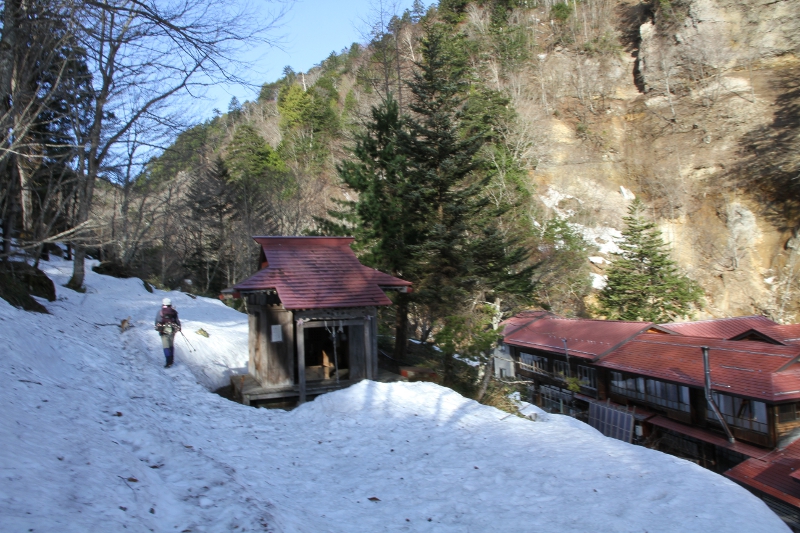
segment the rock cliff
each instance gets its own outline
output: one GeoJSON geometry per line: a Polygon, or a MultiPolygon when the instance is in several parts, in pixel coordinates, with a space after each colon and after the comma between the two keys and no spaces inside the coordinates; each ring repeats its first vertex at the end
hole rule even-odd
{"type": "MultiPolygon", "coordinates": [[[[543,204],[582,226],[607,259],[609,235],[620,228],[631,192],[646,201],[681,267],[705,288],[707,307],[697,318],[763,313],[779,321],[798,321],[800,222],[800,17],[800,2],[789,0],[662,0],[659,4],[615,3],[617,31],[626,49],[618,54],[588,54],[557,47],[541,61],[539,77],[545,95],[545,81],[560,75],[569,92],[537,107],[553,107],[550,113],[521,112],[522,118],[546,124],[547,134],[537,139],[538,165],[532,175],[543,204]]],[[[602,275],[604,262],[593,259],[595,274],[602,275]]]]}

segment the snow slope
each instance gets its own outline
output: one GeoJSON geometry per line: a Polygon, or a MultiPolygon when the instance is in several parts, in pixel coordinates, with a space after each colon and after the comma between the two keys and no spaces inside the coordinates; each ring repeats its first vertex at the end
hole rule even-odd
{"type": "Polygon", "coordinates": [[[547,415],[534,422],[485,407],[432,383],[364,383],[324,396],[293,411],[255,409],[231,403],[208,391],[225,383],[230,372],[246,367],[246,317],[215,301],[170,292],[194,351],[181,339],[177,342],[176,367],[164,371],[160,343],[151,325],[163,293],[148,294],[138,280],[119,280],[88,272],[85,295],[64,288],[71,266],[56,259],[43,267],[56,282],[59,300],[44,303],[53,315],[25,313],[0,300],[0,403],[0,531],[109,531],[210,532],[243,531],[372,533],[382,531],[459,532],[685,532],[690,531],[769,532],[789,530],[762,502],[728,480],[685,461],[604,437],[591,428],[566,416],[547,415]],[[111,324],[129,316],[135,327],[123,333],[111,324]],[[193,333],[202,326],[210,338],[193,333]]]}

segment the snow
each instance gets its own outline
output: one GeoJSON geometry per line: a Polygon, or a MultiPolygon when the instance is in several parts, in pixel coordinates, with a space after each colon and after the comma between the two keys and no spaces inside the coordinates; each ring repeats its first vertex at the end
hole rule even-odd
{"type": "MultiPolygon", "coordinates": [[[[578,233],[593,247],[597,248],[600,253],[607,255],[622,252],[617,243],[621,240],[622,234],[619,230],[606,226],[598,226],[592,227],[577,223],[569,222],[569,226],[578,233]]],[[[560,192],[552,187],[548,187],[544,194],[539,196],[544,205],[553,210],[555,216],[567,220],[575,214],[573,210],[567,209],[562,209],[558,207],[561,202],[568,199],[574,199],[580,203],[584,203],[580,199],[574,196],[560,192]]],[[[599,259],[603,261],[601,256],[592,256],[589,260],[599,259]]],[[[625,197],[627,189],[621,188],[621,194],[625,197]]]]}
{"type": "Polygon", "coordinates": [[[595,273],[590,273],[591,282],[592,284],[592,288],[597,290],[601,290],[606,287],[607,283],[607,276],[595,273]]]}
{"type": "Polygon", "coordinates": [[[562,209],[558,207],[563,200],[574,199],[580,203],[584,203],[582,201],[574,196],[560,192],[554,188],[548,187],[546,193],[539,196],[543,204],[554,211],[558,217],[566,219],[574,215],[574,211],[570,209],[562,209]]]}
{"type": "Polygon", "coordinates": [[[620,193],[625,200],[631,201],[635,199],[636,198],[633,192],[621,185],[620,186],[620,193]]]}
{"type": "Polygon", "coordinates": [[[600,252],[607,255],[622,252],[617,243],[622,238],[622,233],[618,230],[614,228],[602,226],[590,227],[575,224],[575,227],[590,244],[596,245],[600,252]]]}
{"type": "Polygon", "coordinates": [[[5,349],[0,361],[0,400],[5,409],[0,420],[0,531],[102,531],[215,532],[242,531],[371,533],[381,531],[447,532],[524,531],[684,532],[689,531],[768,532],[789,530],[762,502],[737,485],[690,462],[605,437],[577,420],[527,407],[537,422],[489,408],[432,383],[362,383],[321,397],[290,412],[244,407],[209,392],[246,367],[246,317],[214,300],[170,292],[194,352],[180,336],[176,346],[176,366],[166,371],[152,320],[165,292],[147,293],[139,279],[120,280],[87,272],[85,295],[65,288],[71,265],[56,258],[43,268],[56,282],[58,301],[43,303],[52,315],[23,312],[0,300],[0,341],[5,349]],[[133,327],[122,334],[114,324],[130,315],[133,327]],[[194,333],[201,328],[209,333],[208,339],[194,333]]]}

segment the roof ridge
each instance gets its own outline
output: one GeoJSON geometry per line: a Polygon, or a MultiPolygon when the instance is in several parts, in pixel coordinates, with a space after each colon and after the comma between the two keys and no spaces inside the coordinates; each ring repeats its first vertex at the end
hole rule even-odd
{"type": "Polygon", "coordinates": [[[668,325],[677,326],[687,324],[700,324],[712,322],[719,322],[723,321],[744,319],[761,318],[774,322],[770,319],[762,315],[748,315],[744,316],[731,317],[719,318],[715,318],[696,321],[675,322],[663,323],[657,325],[664,326],[670,326],[668,325]]]}
{"type": "Polygon", "coordinates": [[[560,317],[556,316],[554,317],[544,317],[542,318],[575,321],[589,322],[610,323],[638,324],[644,325],[649,324],[654,324],[653,322],[639,321],[612,320],[598,319],[589,318],[569,317],[560,317]]]}
{"type": "MultiPolygon", "coordinates": [[[[642,333],[642,334],[630,340],[630,342],[638,342],[650,344],[656,344],[686,346],[688,343],[681,343],[680,340],[685,340],[696,341],[704,343],[724,343],[728,346],[717,348],[722,350],[765,355],[775,355],[755,349],[745,350],[744,347],[756,345],[769,349],[791,350],[792,348],[800,354],[800,346],[792,346],[771,344],[758,341],[740,341],[725,339],[718,339],[705,337],[685,336],[669,336],[654,334],[642,333]],[[653,335],[653,340],[640,338],[645,335],[653,335]]],[[[788,357],[788,355],[779,355],[788,357]]]]}

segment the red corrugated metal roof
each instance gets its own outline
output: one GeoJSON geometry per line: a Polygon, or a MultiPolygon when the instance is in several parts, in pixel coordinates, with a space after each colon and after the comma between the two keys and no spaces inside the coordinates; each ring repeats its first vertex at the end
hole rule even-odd
{"type": "Polygon", "coordinates": [[[648,423],[706,442],[713,444],[719,447],[728,449],[746,456],[753,458],[762,458],[770,453],[770,450],[761,448],[738,441],[731,443],[725,438],[707,430],[687,425],[659,415],[647,420],[648,423]]]}
{"type": "Polygon", "coordinates": [[[660,324],[661,327],[687,336],[702,337],[720,339],[730,339],[739,335],[751,329],[759,329],[760,326],[774,326],[778,324],[765,317],[756,315],[756,316],[737,317],[721,319],[714,319],[702,321],[660,324]]]}
{"type": "Polygon", "coordinates": [[[409,287],[411,283],[362,265],[350,248],[353,238],[349,237],[253,237],[262,247],[266,260],[267,266],[249,278],[235,285],[233,289],[240,292],[257,291],[272,289],[276,290],[285,309],[311,309],[390,305],[390,301],[380,287],[409,287]]]}
{"type": "Polygon", "coordinates": [[[791,324],[789,325],[776,325],[772,326],[766,325],[759,326],[736,336],[738,338],[745,338],[750,334],[760,334],[778,343],[787,345],[792,344],[800,344],[800,324],[791,324]]]}
{"type": "Polygon", "coordinates": [[[787,344],[800,344],[800,324],[789,324],[787,325],[781,325],[775,326],[769,331],[776,331],[776,333],[782,335],[781,341],[787,344]]]}
{"type": "Polygon", "coordinates": [[[533,310],[529,311],[523,311],[512,317],[505,320],[500,323],[500,327],[504,334],[509,334],[518,329],[536,320],[549,316],[557,316],[550,312],[542,310],[533,310]]]}
{"type": "Polygon", "coordinates": [[[800,507],[800,483],[789,476],[800,467],[800,459],[788,459],[778,462],[766,462],[755,459],[749,459],[724,473],[725,476],[743,485],[748,486],[787,503],[795,507],[800,507]]]}
{"type": "Polygon", "coordinates": [[[564,353],[564,343],[562,339],[566,339],[569,356],[581,357],[594,360],[608,353],[621,344],[649,328],[652,324],[648,322],[633,322],[575,319],[569,319],[552,316],[548,316],[534,321],[505,335],[504,342],[515,346],[530,347],[551,352],[564,353]]]}
{"type": "Polygon", "coordinates": [[[730,341],[698,337],[672,336],[644,333],[614,351],[597,364],[602,367],[651,377],[698,387],[704,387],[704,371],[701,347],[708,346],[711,371],[712,389],[721,392],[770,401],[783,401],[800,398],[800,364],[791,364],[800,354],[800,346],[783,346],[754,341],[730,341]]]}
{"type": "Polygon", "coordinates": [[[796,507],[800,507],[800,481],[797,474],[800,470],[800,441],[796,441],[782,450],[773,451],[760,459],[750,459],[727,471],[724,475],[742,484],[774,497],[796,507]]]}

